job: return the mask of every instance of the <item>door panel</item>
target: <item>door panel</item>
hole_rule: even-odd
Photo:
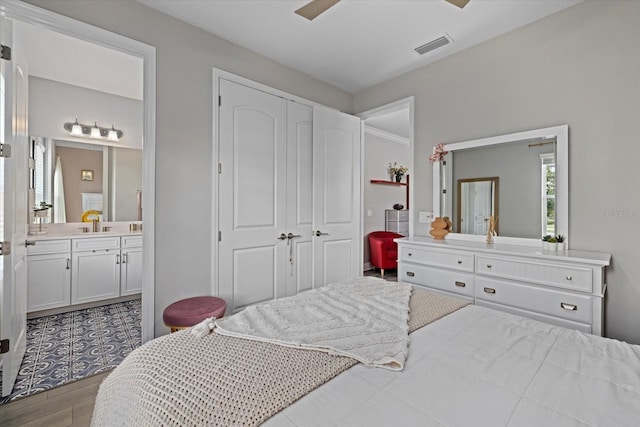
[[[286,295],[286,272],[284,267],[278,267],[278,263],[287,258],[287,241],[277,239],[281,234],[286,232],[286,160],[286,121],[287,111],[286,100],[236,83],[221,79],[219,84],[222,103],[219,112],[219,157],[221,165],[218,202],[220,235],[219,250],[219,295],[226,300],[230,313],[242,307]]]
[[[0,143],[11,145],[12,157],[7,159],[0,159],[0,205],[0,239],[11,243],[11,254],[2,256],[0,280],[0,339],[9,339],[9,351],[2,355],[2,395],[5,396],[11,393],[26,347],[26,310],[27,302],[26,279],[26,253],[25,244],[28,224],[27,187],[27,156],[28,138],[27,134],[28,100],[28,73],[24,56],[18,45],[13,44],[12,22],[0,16],[0,42],[12,48],[12,61],[0,60],[0,99],[2,122],[0,126]]]
[[[266,247],[256,247],[234,250],[234,281],[233,285],[234,297],[234,305],[236,309],[241,309],[249,305],[271,300],[276,298],[275,290],[280,285],[277,281],[278,277],[282,276],[277,260],[278,254],[278,245],[274,244]]]
[[[361,273],[360,215],[356,214],[360,209],[360,157],[361,123],[359,118],[324,108],[314,108],[314,185],[314,229],[318,235],[314,235],[313,288],[337,281],[358,277]]]
[[[302,290],[310,289],[312,285],[312,252],[311,248],[313,211],[312,207],[313,183],[313,108],[291,101],[287,101],[287,221],[286,232],[296,236],[288,240],[287,257],[287,295],[293,295]]]

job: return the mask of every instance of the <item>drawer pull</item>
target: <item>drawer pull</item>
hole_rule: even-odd
[[[457,260],[458,265],[459,264],[462,264],[462,260]]]
[[[491,270],[492,266],[491,264],[487,264],[486,266],[489,270],[490,268]]]
[[[495,294],[496,290],[494,288],[484,287],[484,292],[490,294]]]
[[[68,257],[66,260],[66,270],[69,270],[70,268],[70,260]]]
[[[408,271],[407,270],[406,275],[410,277],[414,277],[415,275],[415,273],[413,272]]]
[[[412,256],[412,253],[408,253],[408,256]]]
[[[463,282],[457,281],[455,282],[455,286],[463,288],[467,285]]]
[[[566,280],[570,281],[572,280],[572,276],[571,275],[567,275],[566,278]]]
[[[565,303],[561,302],[561,308],[562,308],[569,311],[577,311],[577,305]]]
[[[34,241],[26,240],[25,243],[25,247],[31,246],[35,246],[36,245],[36,241]]]

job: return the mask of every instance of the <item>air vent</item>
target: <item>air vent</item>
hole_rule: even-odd
[[[446,36],[442,36],[425,44],[414,49],[421,55],[423,55],[428,52],[429,52],[446,45],[452,41]]]

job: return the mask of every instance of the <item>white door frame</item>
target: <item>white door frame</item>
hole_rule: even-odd
[[[0,0],[0,13],[10,19],[38,26],[141,58],[143,62],[143,207],[144,213],[142,295],[142,343],[154,338],[155,312],[154,308],[155,270],[154,260],[155,236],[155,160],[156,96],[156,58],[155,47],[53,12],[16,0]]]
[[[401,110],[408,107],[410,124],[409,135],[410,164],[409,171],[415,171],[414,140],[414,96],[410,96],[360,113],[356,115],[363,120],[363,124],[367,119]],[[414,201],[415,182],[414,179],[409,188],[409,235],[413,237],[414,231],[413,211],[415,210]],[[360,210],[362,215],[360,235],[364,237],[365,210],[364,203],[364,184],[364,167],[361,167],[361,191]],[[361,161],[364,162],[364,125],[363,127],[363,134],[361,138]],[[361,260],[363,259],[364,243],[361,247]],[[415,179],[415,174],[412,174]]]

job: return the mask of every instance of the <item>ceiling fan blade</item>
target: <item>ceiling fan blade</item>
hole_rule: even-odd
[[[330,8],[341,0],[313,0],[295,11],[295,13],[309,20],[315,19],[316,17]]]
[[[471,0],[444,0],[460,8],[464,8],[469,2]]]

